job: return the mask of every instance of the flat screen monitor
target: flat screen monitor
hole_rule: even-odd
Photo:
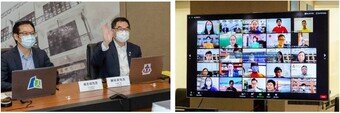
[[[329,31],[329,11],[299,11],[297,12],[254,13],[242,14],[225,14],[203,15],[188,15],[187,18],[187,79],[187,97],[208,97],[231,98],[277,99],[325,100],[329,99],[329,73],[328,69]]]

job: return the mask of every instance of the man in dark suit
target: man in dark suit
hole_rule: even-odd
[[[2,54],[1,59],[1,91],[11,91],[12,86],[11,83],[12,75],[12,71],[17,70],[25,70],[43,67],[49,67],[54,65],[50,62],[49,57],[48,57],[46,52],[38,48],[32,46],[36,44],[36,35],[37,37],[33,23],[29,21],[18,21],[13,27],[13,36],[17,45],[13,48],[9,50]]]
[[[143,56],[142,55],[140,47],[132,43],[127,41],[129,38],[130,26],[129,22],[126,18],[122,17],[117,17],[112,21],[111,25],[111,29],[109,29],[107,25],[102,26],[104,36],[103,41],[98,43],[96,48],[92,57],[91,63],[94,67],[99,69],[99,78],[113,77],[118,76],[128,76],[130,71],[130,66],[131,58],[135,58]]]

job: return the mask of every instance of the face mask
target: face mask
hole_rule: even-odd
[[[116,34],[116,40],[120,42],[126,42],[129,38],[129,31],[121,30],[123,31],[117,31]]]
[[[212,25],[208,25],[206,26],[207,30],[211,31],[210,30],[212,29]]]
[[[254,67],[250,67],[252,68],[252,72],[258,72],[259,68],[258,70],[258,66],[252,66]]]
[[[21,42],[22,46],[29,49],[30,48],[36,43],[36,38],[32,35],[26,35],[28,36],[24,36],[21,38]]]

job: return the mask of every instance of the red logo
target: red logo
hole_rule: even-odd
[[[327,95],[320,95],[320,99],[327,99]]]

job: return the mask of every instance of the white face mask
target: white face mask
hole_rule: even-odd
[[[124,30],[120,30],[116,32],[116,36],[115,39],[120,42],[126,42],[129,38],[129,31]]]

